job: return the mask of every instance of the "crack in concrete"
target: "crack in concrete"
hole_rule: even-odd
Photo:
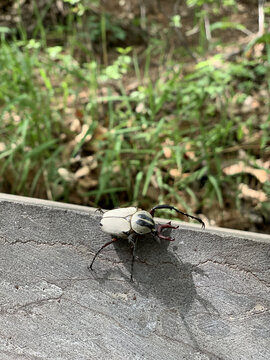
[[[12,307],[10,307],[4,310],[1,310],[0,313],[3,314],[13,315],[17,313],[21,310],[26,310],[26,308],[37,305],[40,306],[47,302],[54,300],[60,302],[61,298],[64,296],[64,292],[68,286],[69,285],[62,286],[62,287],[55,283],[46,279],[42,278],[39,278],[46,283],[54,286],[57,288],[61,289],[62,292],[61,295],[55,296],[50,296],[42,299],[38,299],[31,302],[26,303],[22,305],[16,304]]]
[[[55,301],[59,302],[64,294],[59,295],[61,296],[55,297],[50,297],[45,299],[41,299],[34,301],[21,305],[15,305],[5,310],[1,310],[0,312],[1,314],[12,315],[17,314],[20,310],[24,310],[25,312],[29,314],[29,311],[26,310],[30,307],[38,306],[42,306],[45,303],[51,301]]]
[[[75,249],[77,253],[85,257],[87,256],[88,257],[90,252],[93,256],[94,252],[88,249],[87,245],[78,244],[75,244],[64,242],[59,241],[50,243],[48,242],[37,242],[39,241],[33,239],[27,240],[20,240],[18,239],[14,241],[10,241],[2,237],[0,237],[0,241],[2,239],[4,244],[9,244],[7,245],[15,246],[19,244],[32,244],[37,247],[46,246],[50,248],[52,248],[56,246],[60,246],[58,247],[64,246],[65,248],[74,250]]]
[[[270,313],[270,309],[266,309],[262,311],[256,311],[253,309],[251,310],[245,314],[236,316],[230,316],[224,317],[221,319],[232,321],[236,321],[249,319],[260,316],[260,315],[264,315],[268,313]]]
[[[44,245],[52,247],[58,245],[60,245],[70,247],[76,247],[75,245],[71,243],[61,242],[59,241],[54,243],[42,242],[38,242],[38,241],[33,239],[27,240],[20,240],[10,241],[6,239],[3,238],[4,242],[5,243],[10,245],[25,244],[32,243],[38,246]]]
[[[252,276],[261,283],[267,287],[269,287],[270,285],[268,282],[260,278],[250,270],[242,268],[235,264],[227,263],[226,261],[222,262],[220,262],[216,260],[207,259],[205,261],[197,263],[196,266],[201,266],[205,265],[209,263],[216,264],[214,265],[226,266],[232,270],[236,270],[240,272],[243,272]]]

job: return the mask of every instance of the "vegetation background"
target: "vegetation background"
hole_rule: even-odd
[[[270,42],[269,23],[270,3],[265,1],[207,0],[113,0],[109,1],[65,0],[1,0],[0,8],[0,191],[10,193],[106,208],[135,205],[148,209],[159,203],[168,203],[184,211],[199,215],[208,224],[270,233],[270,126],[269,105],[270,83]]]

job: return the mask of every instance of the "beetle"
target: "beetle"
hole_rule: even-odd
[[[117,208],[112,210],[104,211],[100,210],[103,215],[100,224],[102,230],[113,236],[112,240],[104,244],[95,254],[91,263],[88,267],[89,270],[93,270],[93,265],[95,260],[98,255],[104,248],[120,239],[127,239],[131,245],[132,249],[131,277],[130,280],[133,281],[133,271],[135,256],[135,251],[138,238],[141,238],[145,235],[150,233],[157,238],[168,241],[174,241],[175,239],[162,233],[164,229],[177,229],[179,226],[172,226],[171,221],[165,224],[156,224],[153,218],[156,210],[161,209],[166,209],[173,210],[180,214],[193,219],[201,223],[203,228],[205,228],[204,222],[199,218],[183,212],[172,206],[164,204],[155,206],[148,212],[137,207]]]

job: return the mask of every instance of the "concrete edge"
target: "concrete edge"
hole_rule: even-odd
[[[85,206],[59,202],[48,200],[33,198],[2,193],[0,193],[0,201],[16,202],[23,203],[29,205],[33,205],[49,207],[61,209],[65,210],[76,211],[87,213],[93,215],[97,209],[93,207],[89,207]],[[239,237],[259,242],[265,242],[270,244],[270,235],[252,232],[248,232],[244,231],[218,227],[208,226],[203,230],[211,233],[215,233],[220,236],[229,237]],[[191,223],[187,223],[180,221],[173,220],[172,224],[178,225],[182,228],[199,231],[201,230],[201,225]],[[169,220],[155,217],[160,222],[166,222]]]
[[[35,198],[20,196],[2,193],[0,193],[0,201],[5,200],[3,201],[26,203],[24,204],[33,205],[50,207],[64,209],[78,211],[89,213],[93,213],[98,209],[91,207],[87,207],[85,206],[59,202],[48,200]]]

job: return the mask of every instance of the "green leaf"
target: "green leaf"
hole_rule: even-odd
[[[136,176],[135,183],[135,185],[133,195],[133,200],[135,203],[138,199],[139,191],[141,182],[144,174],[143,175],[143,171],[139,171]]]
[[[42,153],[46,150],[49,149],[55,145],[60,140],[56,139],[52,139],[38,146],[26,153],[25,158],[26,159],[34,157]]]
[[[218,29],[223,29],[221,30],[227,29],[229,28],[238,30],[243,31],[247,30],[246,29],[246,27],[241,24],[237,23],[235,23],[227,21],[219,21],[221,22],[216,22],[210,25],[210,26],[211,31]]]
[[[210,175],[209,174],[208,178],[214,189],[216,193],[220,207],[222,207],[223,209],[224,204],[221,190],[219,185],[218,182],[214,176]]]
[[[146,178],[144,183],[143,192],[142,190],[142,195],[145,196],[147,192],[151,178],[151,177],[153,174],[155,168],[157,164],[158,159],[160,156],[162,152],[161,150],[155,157],[149,166],[146,174]]]

